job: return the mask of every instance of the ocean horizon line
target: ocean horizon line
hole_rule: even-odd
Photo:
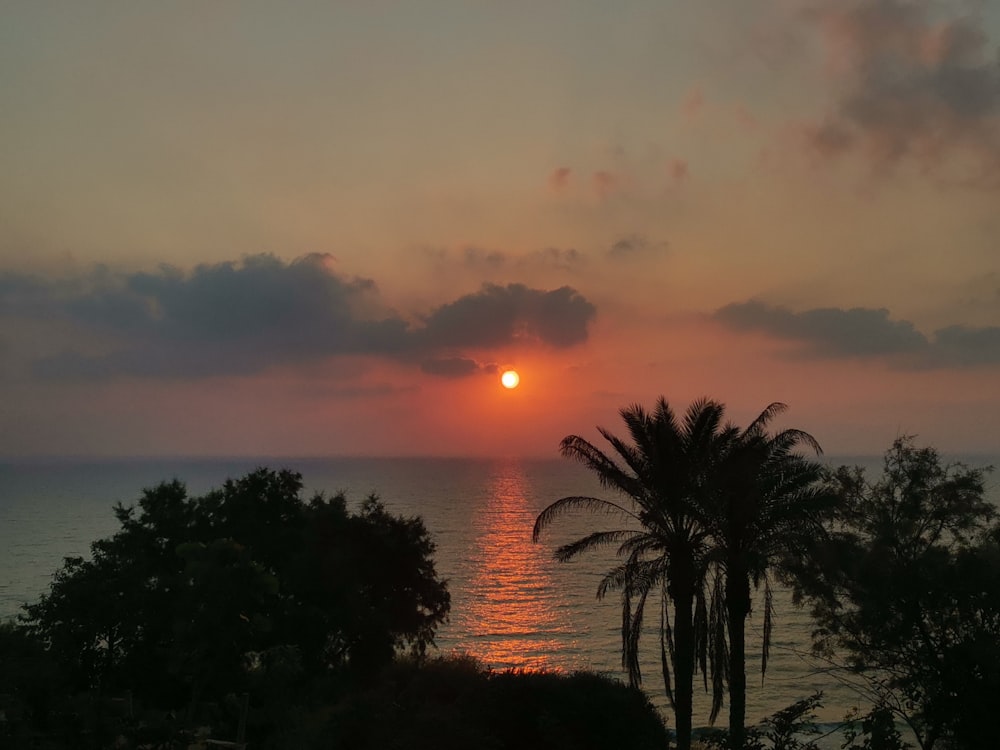
[[[350,453],[312,454],[258,454],[254,453],[182,454],[159,453],[141,454],[16,454],[0,455],[0,464],[81,463],[119,463],[169,461],[200,462],[235,461],[245,462],[262,461],[392,460],[449,460],[464,461],[485,460],[489,461],[510,460],[571,462],[556,450],[549,454],[536,453],[516,454],[437,454],[417,453],[395,454]],[[1000,453],[988,450],[964,451],[938,451],[940,457],[950,461],[987,460],[1000,460]],[[839,452],[825,451],[816,457],[820,462],[881,459],[885,452]],[[801,451],[807,455],[812,455],[807,451]]]

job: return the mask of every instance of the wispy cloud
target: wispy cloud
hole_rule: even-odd
[[[663,254],[668,248],[668,243],[650,241],[645,235],[633,233],[621,237],[613,243],[607,251],[608,258],[615,261],[628,260]]]
[[[568,167],[564,166],[554,169],[550,174],[548,180],[548,185],[553,192],[560,193],[565,191],[570,187],[572,176],[572,170]]]
[[[621,188],[621,177],[610,171],[602,169],[594,172],[592,175],[592,182],[597,195],[601,200],[608,198],[612,193]]]
[[[542,270],[551,270],[575,272],[586,265],[588,259],[585,253],[575,248],[547,247],[520,253],[470,246],[455,249],[439,248],[424,248],[423,253],[436,269],[445,269],[451,266],[460,266],[488,278],[500,271],[531,272]]]

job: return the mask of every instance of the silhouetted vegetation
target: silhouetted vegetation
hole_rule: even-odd
[[[600,430],[614,450],[614,459],[577,435],[563,440],[562,453],[585,464],[620,498],[566,497],[547,507],[535,521],[534,538],[563,513],[578,508],[618,514],[627,522],[619,529],[599,530],[556,549],[559,560],[610,544],[621,559],[600,582],[598,593],[621,592],[623,665],[631,686],[595,675],[490,671],[468,657],[427,659],[426,652],[449,610],[450,596],[433,563],[434,545],[421,519],[391,516],[374,496],[351,513],[343,496],[303,498],[300,475],[261,469],[197,498],[176,480],[145,491],[135,507],[115,506],[120,531],[91,545],[91,558],[67,558],[46,593],[15,623],[0,624],[0,746],[22,748],[190,748],[205,739],[251,738],[253,748],[488,748],[668,748],[671,742],[662,720],[640,689],[639,650],[647,601],[657,602],[661,668],[676,720],[676,747],[692,747],[691,708],[696,671],[713,695],[712,720],[729,692],[730,726],[702,737],[703,746],[731,750],[814,750],[816,693],[746,729],[744,624],[757,587],[763,588],[765,659],[772,625],[769,575],[777,574],[813,612],[816,654],[863,679],[869,704],[847,717],[845,750],[905,750],[897,721],[908,723],[922,750],[976,750],[994,744],[991,720],[1000,690],[1000,527],[997,510],[984,499],[985,471],[943,462],[935,451],[902,437],[886,452],[883,476],[870,481],[860,467],[829,470],[794,452],[800,444],[819,449],[801,430],[767,431],[782,405],[772,404],[746,430],[723,422],[724,408],[716,401],[698,400],[679,421],[662,398],[651,414],[636,405],[622,411],[630,442]]]
[[[657,749],[667,748],[668,736],[661,718],[642,691],[591,673],[564,675],[543,672],[489,671],[470,658],[437,659],[424,664],[404,660],[391,666],[376,685],[345,700],[329,717],[321,733],[322,747],[347,747],[362,750],[464,750],[471,747],[492,750],[543,750],[566,747],[584,750]]]
[[[744,621],[751,611],[753,587],[764,586],[762,669],[766,669],[772,623],[770,570],[794,587],[798,600],[811,602],[817,625],[815,651],[834,663],[844,655],[844,666],[866,679],[871,710],[851,719],[847,742],[851,748],[898,748],[904,746],[892,717],[908,722],[924,750],[936,747],[979,748],[991,743],[989,718],[1000,688],[1000,528],[995,523],[996,509],[984,500],[983,471],[941,462],[936,452],[900,438],[886,455],[883,478],[869,483],[861,469],[844,467],[832,472],[794,452],[800,444],[819,450],[812,436],[794,429],[770,434],[766,427],[784,406],[772,403],[746,430],[722,422],[723,405],[709,400],[694,402],[680,421],[662,398],[651,413],[633,405],[620,412],[628,429],[628,441],[599,429],[614,451],[608,455],[582,437],[568,436],[562,443],[562,453],[585,464],[617,498],[565,497],[546,508],[535,522],[534,537],[565,512],[578,508],[624,519],[623,527],[597,531],[555,550],[562,561],[599,547],[612,546],[620,561],[600,582],[597,595],[621,591],[623,665],[634,685],[640,683],[639,648],[647,599],[658,601],[660,654],[667,694],[674,711],[679,748],[690,747],[692,678],[700,670],[713,695],[710,721],[715,719],[727,687],[730,711],[729,731],[714,736],[717,744],[728,748],[799,747],[803,727],[786,736],[778,730],[819,703],[808,699],[746,734]]]
[[[819,450],[811,435],[794,429],[770,435],[765,428],[785,406],[772,403],[746,430],[724,422],[724,405],[710,400],[696,401],[680,421],[663,398],[651,413],[636,404],[621,411],[631,442],[598,428],[614,450],[614,459],[580,436],[569,436],[562,441],[562,453],[592,469],[604,486],[617,492],[621,500],[573,496],[558,500],[540,513],[534,528],[534,539],[558,516],[570,510],[583,509],[624,519],[626,527],[598,531],[556,550],[556,557],[564,561],[600,546],[613,546],[622,562],[607,573],[597,589],[600,597],[613,590],[621,591],[623,662],[633,684],[640,684],[639,648],[648,597],[658,601],[661,662],[665,688],[674,712],[678,747],[687,750],[691,742],[693,679],[699,668],[713,692],[712,721],[721,707],[726,685],[730,696],[730,737],[734,747],[742,747],[745,718],[745,620],[751,610],[751,587],[765,583],[764,668],[772,624],[768,572],[793,552],[802,553],[822,529],[822,519],[832,503],[818,484],[822,468],[792,451],[801,442]],[[673,618],[668,617],[668,602],[673,608]]]
[[[206,739],[252,738],[253,748],[515,748],[519,750],[563,746],[600,750],[666,747],[667,734],[660,716],[642,692],[592,674],[493,673],[469,658],[425,660],[424,655],[449,608],[449,596],[432,563],[434,547],[421,520],[390,516],[374,497],[353,514],[342,496],[304,499],[299,475],[261,469],[201,497],[191,497],[176,480],[145,491],[135,508],[115,507],[122,528],[113,536],[93,543],[91,559],[68,558],[39,602],[28,606],[20,623],[0,626],[0,747],[49,748],[189,748]]]
[[[451,604],[445,583],[437,577],[432,557],[434,546],[421,520],[391,516],[373,496],[355,513],[348,512],[344,496],[303,498],[300,475],[261,469],[201,497],[189,497],[183,484],[174,480],[144,492],[136,507],[115,507],[121,528],[113,537],[93,542],[91,559],[68,558],[39,602],[26,607],[23,627],[6,635],[24,640],[22,652],[55,665],[70,695],[90,695],[100,706],[113,696],[128,695],[133,705],[172,713],[180,727],[231,720],[234,697],[244,693],[266,698],[270,710],[311,693],[375,675],[402,650],[423,655]],[[44,708],[36,708],[30,716],[44,718]],[[32,694],[20,689],[21,703]]]
[[[837,515],[798,577],[798,597],[810,601],[817,624],[815,650],[829,657],[845,653],[848,667],[866,679],[876,710],[862,720],[874,729],[884,725],[889,714],[908,722],[922,748],[983,748],[995,745],[995,730],[991,722],[1000,694],[1000,526],[996,525],[997,509],[984,500],[984,471],[959,464],[945,464],[933,449],[916,447],[911,438],[900,438],[886,454],[882,476],[871,482],[860,468],[842,467],[830,476],[839,498]]]
[[[741,728],[740,736],[734,737],[730,732],[717,731],[707,734],[703,739],[704,746],[713,750],[731,750],[735,749],[752,750],[818,750],[817,745],[810,738],[819,734],[815,721],[814,711],[821,705],[822,693],[817,692],[807,698],[800,700],[764,719],[759,725],[745,729]]]

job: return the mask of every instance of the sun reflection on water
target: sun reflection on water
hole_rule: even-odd
[[[457,613],[458,631],[466,634],[463,640],[454,644],[457,650],[473,654],[495,669],[557,669],[553,656],[562,649],[573,647],[572,632],[550,575],[551,549],[531,542],[531,531],[535,516],[526,496],[528,484],[518,461],[494,464],[489,497],[472,520],[475,543],[469,562],[467,599],[462,612]]]

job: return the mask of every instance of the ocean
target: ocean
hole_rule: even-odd
[[[107,459],[0,461],[0,619],[12,617],[46,590],[64,556],[88,555],[90,541],[113,534],[118,527],[111,510],[114,503],[134,504],[144,488],[175,478],[185,481],[191,494],[200,494],[259,466],[294,469],[302,474],[307,492],[344,493],[355,508],[372,492],[395,514],[422,516],[436,543],[436,570],[448,580],[452,598],[451,620],[438,632],[437,645],[441,653],[469,653],[495,669],[591,670],[622,678],[620,639],[620,605],[615,593],[600,601],[595,594],[601,575],[615,563],[612,549],[567,563],[555,562],[552,552],[559,543],[578,537],[613,520],[584,514],[558,519],[537,544],[531,541],[532,526],[539,511],[559,497],[582,494],[607,495],[583,466],[564,460],[413,458],[203,459]],[[819,719],[831,729],[859,699],[849,676],[809,656],[811,623],[808,612],[794,606],[785,590],[776,595],[776,622],[767,674],[762,682],[759,667],[762,615],[756,611],[748,622],[748,721],[754,721],[820,689],[825,693]],[[654,703],[669,716],[659,670],[657,617],[651,616],[643,663],[643,686]],[[708,725],[709,697],[696,690],[695,725]],[[877,472],[880,458],[829,458],[830,464],[858,464]],[[988,479],[990,497],[1000,504],[996,474]],[[988,457],[965,457],[967,464],[981,466],[991,463]]]

